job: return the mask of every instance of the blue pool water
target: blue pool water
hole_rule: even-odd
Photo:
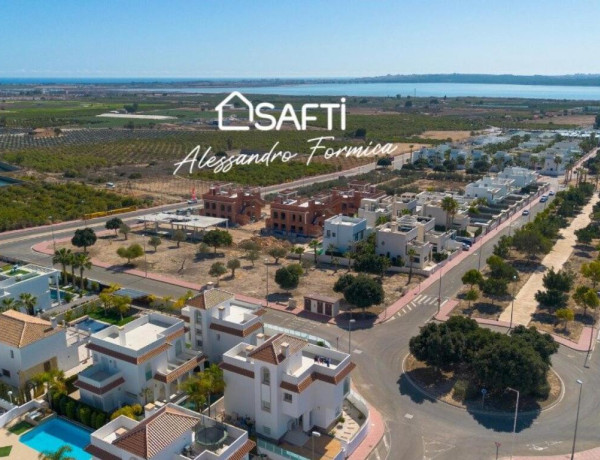
[[[98,332],[110,326],[108,324],[89,318],[84,320],[77,323],[76,326],[80,329],[88,331],[92,333]]]
[[[20,437],[20,442],[39,452],[50,451],[55,451],[63,445],[69,445],[73,450],[66,455],[77,460],[91,460],[92,456],[83,450],[90,442],[90,431],[86,430],[59,418],[55,418],[34,428]]]

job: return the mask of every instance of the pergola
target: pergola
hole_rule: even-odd
[[[148,224],[153,224],[155,232],[159,233],[161,226],[168,226],[171,234],[176,230],[181,229],[192,234],[192,238],[197,238],[199,230],[206,230],[207,228],[220,226],[224,224],[228,229],[228,219],[224,218],[218,218],[207,216],[191,215],[189,216],[172,214],[159,212],[160,213],[151,214],[138,217],[138,221],[144,223],[144,230],[148,230]]]

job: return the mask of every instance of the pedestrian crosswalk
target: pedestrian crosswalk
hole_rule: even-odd
[[[404,306],[399,312],[394,315],[394,318],[399,318],[404,315],[417,308],[424,305],[426,306],[437,305],[438,301],[437,297],[430,296],[423,294],[416,296],[413,300]]]

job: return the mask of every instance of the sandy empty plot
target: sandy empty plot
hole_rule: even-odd
[[[427,131],[423,132],[420,136],[422,138],[426,138],[438,140],[445,140],[451,138],[453,142],[460,141],[467,139],[471,136],[470,131],[454,130],[456,131]]]
[[[562,124],[575,125],[585,127],[593,126],[595,117],[594,115],[567,115],[565,116],[560,116],[548,117],[537,119],[525,120],[526,123],[537,124],[546,124],[550,122],[557,124]]]

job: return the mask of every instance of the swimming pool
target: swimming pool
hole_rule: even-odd
[[[92,456],[83,450],[90,442],[90,436],[91,432],[79,427],[60,418],[55,418],[34,428],[20,437],[20,442],[39,452],[49,451],[54,452],[64,445],[70,446],[72,450],[67,455],[77,460],[91,460]]]
[[[102,330],[110,326],[109,324],[90,318],[88,318],[75,324],[76,327],[83,330],[88,331],[93,334]]]

